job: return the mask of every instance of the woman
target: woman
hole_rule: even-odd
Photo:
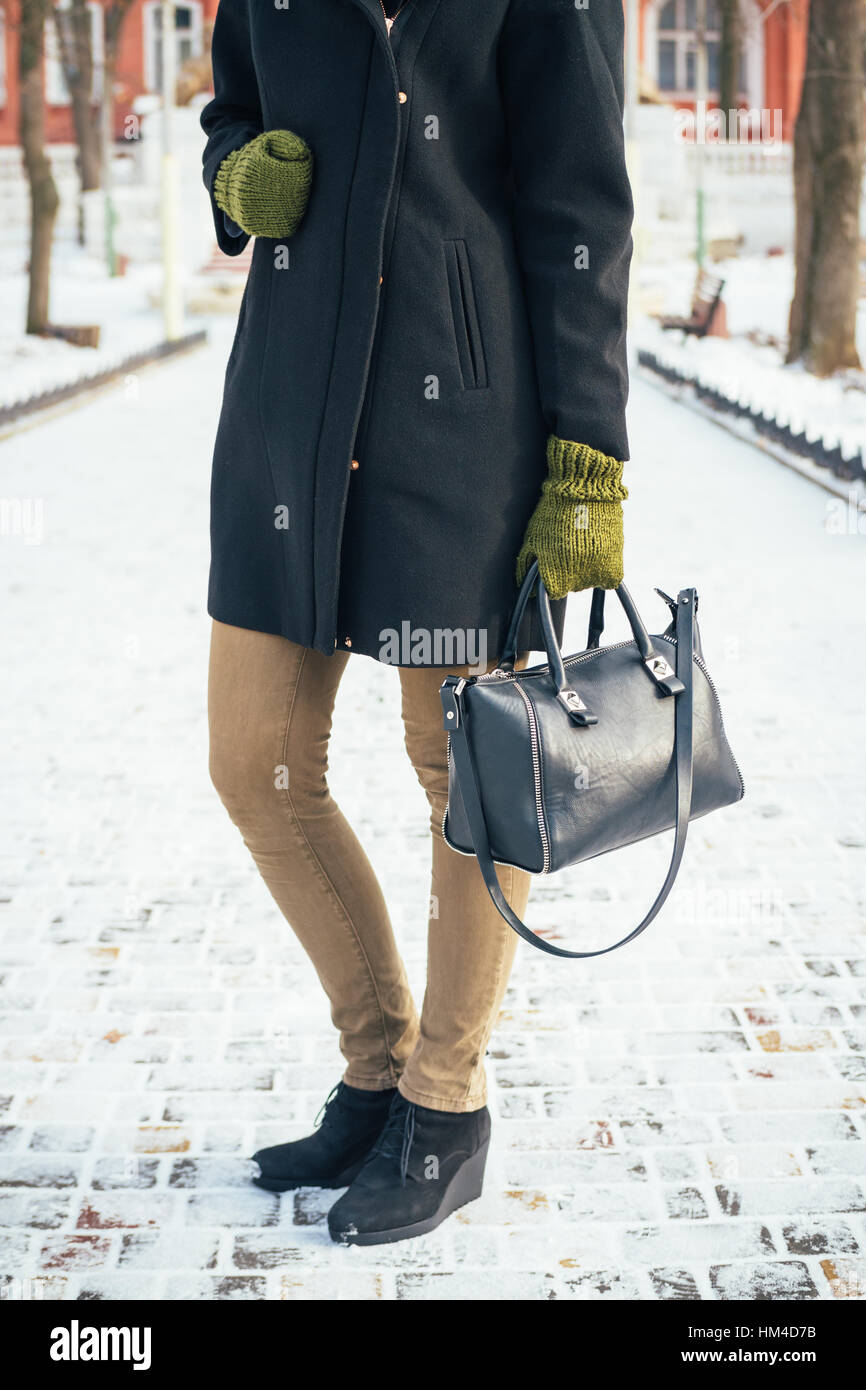
[[[490,1130],[482,1059],[508,979],[516,940],[490,903],[475,862],[447,848],[441,832],[448,777],[438,689],[445,672],[494,666],[520,580],[535,556],[552,597],[622,579],[622,461],[627,458],[625,324],[632,210],[622,140],[622,4],[614,0],[292,0],[290,5],[221,0],[213,37],[215,96],[204,112],[204,181],[212,197],[218,243],[230,255],[258,237],[227,373],[213,469],[210,615],[214,618],[209,699],[212,778],[280,909],[306,948],[328,995],[347,1067],[311,1137],[258,1152],[259,1185],[276,1192],[300,1186],[349,1187],[328,1214],[333,1239],[368,1244],[422,1234],[480,1193]],[[340,679],[353,653],[398,665],[407,751],[431,805],[432,863],[427,992],[418,1018],[380,889],[363,850],[328,792],[325,776],[331,715]],[[527,902],[528,876],[505,869],[503,885],[519,914]],[[526,626],[520,650],[535,645]]]

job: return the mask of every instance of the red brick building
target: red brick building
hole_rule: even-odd
[[[141,94],[159,91],[161,67],[161,0],[134,0],[124,22],[115,77],[115,131],[121,136],[134,99]],[[0,145],[16,144],[18,139],[18,92],[17,88],[18,38],[16,30],[16,0],[8,0],[6,10],[0,8]],[[74,138],[70,109],[54,40],[53,25],[47,27],[45,78],[47,133],[49,143],[71,143]],[[175,43],[179,67],[186,59],[202,54],[209,40],[210,28],[217,10],[218,0],[190,0],[176,6]],[[89,0],[93,19],[94,55],[98,67],[102,51],[102,10],[111,0]],[[94,81],[96,95],[102,75],[97,69]]]
[[[742,0],[744,17],[744,49],[741,70],[740,98],[743,105],[753,110],[782,111],[784,139],[791,139],[799,104],[806,53],[808,18],[808,0]],[[640,0],[642,25],[641,44],[642,90],[680,107],[694,107],[697,70],[694,39],[698,0]],[[707,0],[711,102],[718,94],[718,67],[720,20],[718,0]]]
[[[785,138],[790,138],[797,111],[805,57],[808,0],[745,0],[746,24],[741,97],[750,109],[782,110]],[[693,105],[696,74],[694,39],[697,0],[641,0],[641,57],[644,90],[678,106]],[[161,56],[160,0],[134,0],[123,29],[115,85],[115,127],[119,136],[136,95],[158,91]],[[4,23],[0,9],[0,145],[17,143],[17,35],[15,31],[15,0],[10,0],[9,17]],[[179,62],[203,53],[219,0],[192,0],[176,7],[175,41]],[[69,106],[53,43],[49,41],[45,75],[48,141],[70,143],[73,137]],[[715,82],[718,63],[718,0],[708,0],[711,88]],[[101,9],[111,0],[91,0],[94,26],[94,48],[98,59],[101,49]]]

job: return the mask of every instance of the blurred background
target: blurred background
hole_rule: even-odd
[[[866,422],[859,356],[865,348],[862,156],[863,66],[850,59],[864,47],[860,0],[812,0],[812,76],[804,83],[810,51],[810,0],[626,0],[627,138],[637,206],[631,342],[642,365],[672,386],[688,385],[697,399],[830,479],[862,485]],[[123,374],[132,360],[196,344],[211,315],[237,312],[250,252],[233,261],[218,252],[200,182],[200,111],[211,90],[209,47],[217,0],[178,4],[156,0],[4,0],[0,8],[0,281],[5,310],[0,328],[0,422],[7,423],[106,373]]]
[[[250,1187],[246,1154],[304,1133],[341,1066],[323,992],[207,781],[208,485],[221,388],[250,257],[220,254],[201,177],[200,109],[210,95],[209,40],[218,0],[4,0],[0,5],[0,737],[0,1299],[863,1299],[866,1295],[866,766],[863,741],[866,346],[863,188],[865,0],[626,0],[626,142],[636,199],[626,577],[653,632],[669,618],[651,588],[700,587],[703,641],[747,791],[744,802],[692,826],[684,871],[663,917],[632,947],[571,970],[521,950],[488,1060],[496,1139],[485,1197],[428,1239],[351,1255],[331,1245],[324,1225],[330,1193],[266,1194]],[[380,662],[350,659],[337,704],[329,780],[381,878],[414,989],[423,989],[429,894],[427,807],[404,753],[395,673]],[[529,924],[581,950],[613,941],[639,919],[666,867],[667,845],[652,840],[533,885]],[[569,601],[565,650],[582,649],[588,603]],[[606,639],[626,632],[613,612]]]

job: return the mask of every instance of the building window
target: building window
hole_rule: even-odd
[[[51,106],[69,106],[70,96],[64,73],[56,25],[64,22],[63,12],[70,9],[70,0],[57,0],[54,7],[57,17],[50,15],[45,26],[45,101]],[[91,90],[91,99],[95,104],[101,100],[104,56],[104,40],[103,9],[98,0],[89,0],[87,7],[90,15],[93,70]]]
[[[162,9],[161,0],[146,0],[143,13],[144,32],[145,86],[148,91],[157,92],[161,90],[162,80]],[[203,51],[203,19],[201,2],[175,5],[175,58],[178,71],[187,59],[201,55]]]
[[[697,18],[697,0],[669,0],[661,6],[658,18],[658,84],[661,91],[671,95],[686,98],[695,94],[697,87],[697,57],[696,40]],[[720,82],[721,15],[718,0],[707,0],[707,40],[710,95],[718,95]],[[743,92],[747,86],[745,56],[741,65],[740,85]]]

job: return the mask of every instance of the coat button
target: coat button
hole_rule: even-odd
[[[351,464],[351,471],[357,471],[360,466],[359,460],[355,459],[352,459]]]
[[[401,104],[405,104],[408,99],[407,94],[403,91],[398,92],[398,99]]]
[[[352,644],[351,639],[347,636],[344,640],[344,644],[347,648],[351,648]]]

